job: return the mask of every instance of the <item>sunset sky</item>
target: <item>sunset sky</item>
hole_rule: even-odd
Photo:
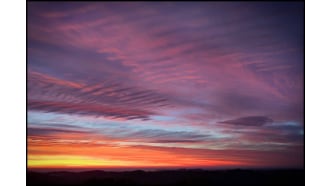
[[[28,2],[27,25],[27,48],[28,52],[27,67],[28,87],[27,148],[28,168],[93,168],[97,169],[120,168],[167,168],[172,167],[201,168],[255,167],[266,168],[281,167],[300,168],[304,167],[304,2],[243,2],[165,2],[161,3],[123,2],[56,2]]]

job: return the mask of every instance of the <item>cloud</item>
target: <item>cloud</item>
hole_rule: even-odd
[[[89,132],[77,130],[71,130],[55,128],[42,128],[28,127],[28,136],[47,136],[57,134],[61,134],[65,133],[72,134],[86,134]]]
[[[171,131],[155,129],[150,129],[146,130],[142,130],[135,132],[129,134],[128,139],[130,135],[133,138],[142,139],[142,141],[160,142],[163,143],[167,142],[171,143],[171,141],[174,142],[178,142],[180,141],[185,142],[189,142],[189,140],[192,140],[196,142],[197,140],[202,141],[213,139],[214,138],[210,135],[199,132],[178,131]]]
[[[222,123],[219,125],[219,129],[222,134],[232,136],[232,138],[226,139],[224,143],[226,147],[241,149],[247,149],[264,150],[269,149],[276,150],[274,149],[286,151],[294,147],[299,146],[303,146],[303,126],[299,122],[285,121],[279,122],[273,121],[271,122],[266,122],[262,125],[248,125],[248,127],[242,127],[242,125],[234,124],[228,124]],[[263,120],[270,119],[268,118]]]
[[[128,119],[148,119],[150,115],[155,113],[152,111],[148,111],[150,108],[157,107],[157,108],[166,107],[169,103],[166,97],[154,91],[135,87],[128,87],[111,81],[92,85],[81,84],[65,80],[62,80],[45,74],[29,71],[28,78],[28,109],[50,112],[55,112],[87,115],[102,116],[109,116]]]
[[[102,124],[94,121],[92,126],[83,126],[61,124],[57,123],[53,124],[39,123],[40,124],[29,123],[28,132],[28,137],[32,139],[42,138],[45,139],[49,138],[53,143],[62,142],[66,139],[78,141],[89,139],[104,143],[116,141],[121,145],[143,144],[155,146],[175,146],[179,147],[185,144],[185,146],[193,146],[196,148],[203,148],[201,144],[212,141],[217,140],[215,136],[201,131],[183,131],[162,129],[145,129],[146,126],[141,127],[141,126],[124,125],[113,123],[104,123]],[[84,122],[82,119],[76,123]],[[97,124],[97,127],[93,126]],[[155,128],[157,127],[151,126]]]
[[[54,11],[46,12],[43,14],[41,15],[47,18],[61,18],[75,16],[80,16],[83,14],[85,14],[92,11],[95,11],[99,6],[91,4],[85,4],[83,3],[79,5],[77,4],[69,4],[71,3],[67,4],[72,8],[66,11]],[[56,7],[57,6],[55,2],[54,7]]]
[[[55,112],[71,114],[90,115],[97,116],[112,117],[116,118],[133,119],[140,119],[147,120],[149,115],[154,114],[151,112],[142,110],[125,108],[109,106],[106,106],[99,104],[73,103],[53,101],[44,101],[28,100],[28,110],[35,110],[47,112]]]
[[[228,120],[220,122],[218,123],[229,124],[237,125],[250,126],[261,126],[267,124],[265,123],[273,122],[273,120],[267,117],[263,116],[250,116],[246,117],[243,117],[231,120]]]
[[[175,140],[169,139],[171,140],[156,140],[152,142],[157,143],[197,143],[202,141],[199,140],[193,140],[189,139],[183,140]]]

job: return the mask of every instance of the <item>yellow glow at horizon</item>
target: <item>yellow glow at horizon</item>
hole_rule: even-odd
[[[28,159],[28,167],[55,167],[62,166],[60,167],[73,166],[83,167],[88,166],[110,166],[108,167],[115,166],[134,166],[142,164],[140,163],[127,161],[119,160],[111,160],[97,159],[89,157],[83,156],[76,156],[56,155],[42,155],[38,156],[33,156]]]

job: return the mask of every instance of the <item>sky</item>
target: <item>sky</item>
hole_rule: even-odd
[[[28,85],[27,148],[28,168],[89,168],[94,169],[129,168],[229,168],[235,167],[274,168],[304,168],[304,2],[130,2],[28,2],[27,25],[27,77]]]

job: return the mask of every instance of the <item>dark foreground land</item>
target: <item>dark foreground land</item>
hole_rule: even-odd
[[[236,185],[240,186],[251,185],[268,185],[272,186],[289,185],[291,186],[296,185],[304,185],[304,181],[305,177],[304,170],[241,170],[214,170],[210,171],[204,170],[173,170],[149,172],[143,171],[114,172],[98,171],[74,172],[54,172],[44,173],[27,171],[27,186],[40,186],[38,185],[49,186],[113,186],[111,185],[120,186],[125,185],[148,186],[168,186],[177,185],[184,186],[193,185],[232,186]]]

